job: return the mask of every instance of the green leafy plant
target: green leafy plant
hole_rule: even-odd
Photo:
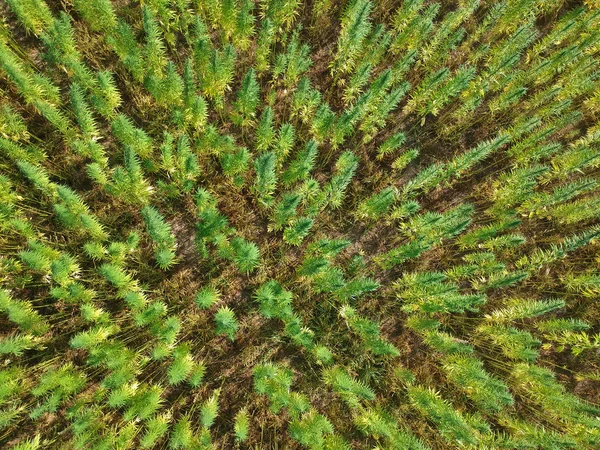
[[[226,306],[223,306],[216,312],[214,318],[216,325],[215,333],[222,335],[226,335],[229,339],[233,341],[236,333],[239,327],[238,323],[235,316],[234,312]]]

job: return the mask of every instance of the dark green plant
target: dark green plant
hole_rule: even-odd
[[[158,266],[162,269],[169,269],[175,262],[175,251],[177,244],[174,236],[172,233],[170,225],[166,222],[163,216],[154,208],[150,206],[145,206],[141,212],[147,228],[148,233],[153,241],[155,248],[155,256]]]
[[[251,68],[247,73],[244,78],[234,106],[235,108],[232,120],[237,124],[243,127],[247,127],[253,124],[255,114],[259,101],[260,88],[256,79],[256,72]]]
[[[236,333],[239,327],[237,320],[236,320],[234,312],[226,306],[222,306],[216,313],[214,319],[216,324],[215,333],[222,335],[226,335],[229,339],[233,341]]]

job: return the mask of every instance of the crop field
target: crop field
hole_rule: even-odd
[[[585,0],[0,0],[0,448],[20,450],[301,450],[600,450],[600,1]]]

